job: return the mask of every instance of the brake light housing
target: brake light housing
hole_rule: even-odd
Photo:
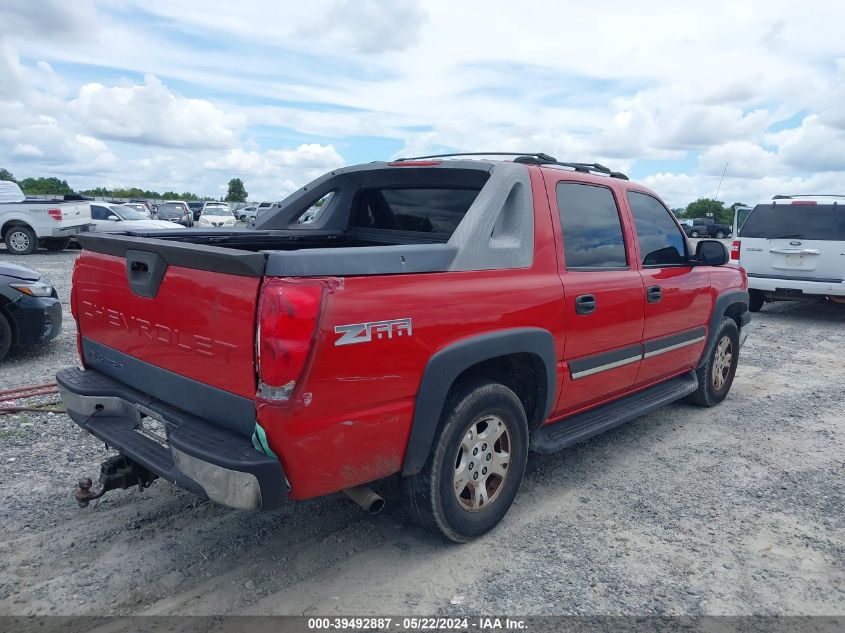
[[[324,288],[324,284],[312,280],[270,279],[262,286],[259,304],[256,340],[256,350],[258,370],[258,383],[257,398],[274,401],[287,401],[291,399],[308,360],[318,328],[318,324]]]
[[[56,221],[62,221],[63,217],[62,210],[59,208],[51,208],[47,210],[49,217]]]
[[[76,341],[78,356],[80,361],[80,365],[84,370],[87,366],[83,353],[82,340],[82,336],[79,323],[80,319],[79,315],[77,278],[81,260],[77,259],[74,264],[72,271],[72,282],[70,298],[70,306],[76,329]]]
[[[740,257],[741,241],[739,240],[734,240],[731,248],[730,255],[730,259],[735,261],[739,261]]]
[[[440,160],[409,160],[407,161],[395,161],[388,163],[388,166],[395,167],[410,167],[433,166],[441,165],[442,161]]]

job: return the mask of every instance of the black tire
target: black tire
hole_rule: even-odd
[[[760,312],[765,302],[765,298],[763,292],[759,290],[753,289],[749,289],[749,310],[754,313]]]
[[[55,252],[59,252],[65,250],[70,245],[71,237],[67,237],[65,238],[47,238],[43,240],[42,244],[48,251]]]
[[[691,231],[690,236],[690,237],[694,238],[698,238],[700,234],[699,233],[698,231]]]
[[[10,325],[6,317],[2,314],[0,314],[0,362],[6,357],[12,346],[13,340],[13,333]]]
[[[724,239],[725,237],[725,233],[722,231],[717,231],[716,236],[714,236],[718,239]]]
[[[9,228],[4,238],[8,253],[16,255],[28,255],[34,253],[38,245],[38,240],[34,231],[26,225],[16,225]]]
[[[729,317],[723,317],[716,335],[716,343],[710,352],[706,361],[701,367],[696,370],[699,383],[698,389],[687,398],[693,402],[702,406],[711,407],[716,405],[723,401],[730,390],[735,375],[739,354],[739,330],[734,320]],[[730,360],[726,359],[724,355],[725,350],[730,354]]]
[[[417,523],[455,542],[467,542],[493,529],[506,514],[516,496],[524,474],[528,451],[528,433],[526,416],[521,402],[512,390],[498,383],[476,382],[453,389],[445,403],[439,429],[429,460],[418,474],[402,478],[401,484],[403,501],[407,511]],[[467,481],[459,499],[456,479],[460,462]],[[484,440],[488,432],[500,434],[495,442],[488,445]],[[489,500],[486,504],[480,502],[483,496],[472,492],[483,488]],[[497,475],[494,471],[497,461],[505,476]],[[501,466],[503,454],[507,456],[506,466]],[[482,485],[476,483],[481,472]],[[468,443],[476,447],[465,449]],[[478,506],[469,510],[468,505]]]

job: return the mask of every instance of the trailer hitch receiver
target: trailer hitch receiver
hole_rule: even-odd
[[[116,455],[104,461],[101,465],[100,476],[98,482],[94,483],[91,478],[85,477],[80,479],[74,495],[81,508],[87,507],[90,501],[98,499],[111,489],[127,489],[137,485],[140,491],[150,486],[158,476],[123,455]]]

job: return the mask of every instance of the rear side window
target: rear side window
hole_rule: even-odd
[[[294,222],[296,224],[313,224],[317,222],[323,214],[334,194],[334,192],[330,192],[318,199],[299,215]]]
[[[773,204],[762,204],[755,207],[741,229],[739,237],[777,239],[785,238],[813,240],[845,241],[845,205]]]
[[[480,189],[434,188],[417,189],[407,188],[398,189],[380,188],[363,190],[359,195],[353,217],[353,227],[439,234],[446,237],[451,236],[478,195]]]
[[[627,266],[625,246],[618,208],[611,190],[604,187],[577,183],[559,182],[556,188],[556,195],[562,230],[566,269],[604,269],[623,268]]]
[[[663,206],[658,200],[649,195],[633,191],[629,191],[627,195],[634,219],[643,265],[648,266],[660,266],[686,264],[687,260],[686,239],[672,218],[670,211]]]

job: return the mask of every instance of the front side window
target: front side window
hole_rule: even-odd
[[[566,269],[615,269],[627,267],[626,253],[622,228],[617,205],[611,190],[605,187],[569,182],[559,182],[556,188],[556,195],[562,230]]]
[[[688,264],[688,257],[685,237],[672,218],[671,212],[652,196],[634,191],[628,191],[627,196],[632,211],[642,259],[642,265],[647,266],[666,266]]]
[[[112,213],[106,208],[102,206],[98,205],[91,205],[91,215],[93,220],[107,220],[109,215]]]
[[[147,218],[145,215],[133,209],[124,207],[120,207],[119,209],[114,209],[112,214],[116,215],[124,220],[130,221],[133,220],[146,220]]]

